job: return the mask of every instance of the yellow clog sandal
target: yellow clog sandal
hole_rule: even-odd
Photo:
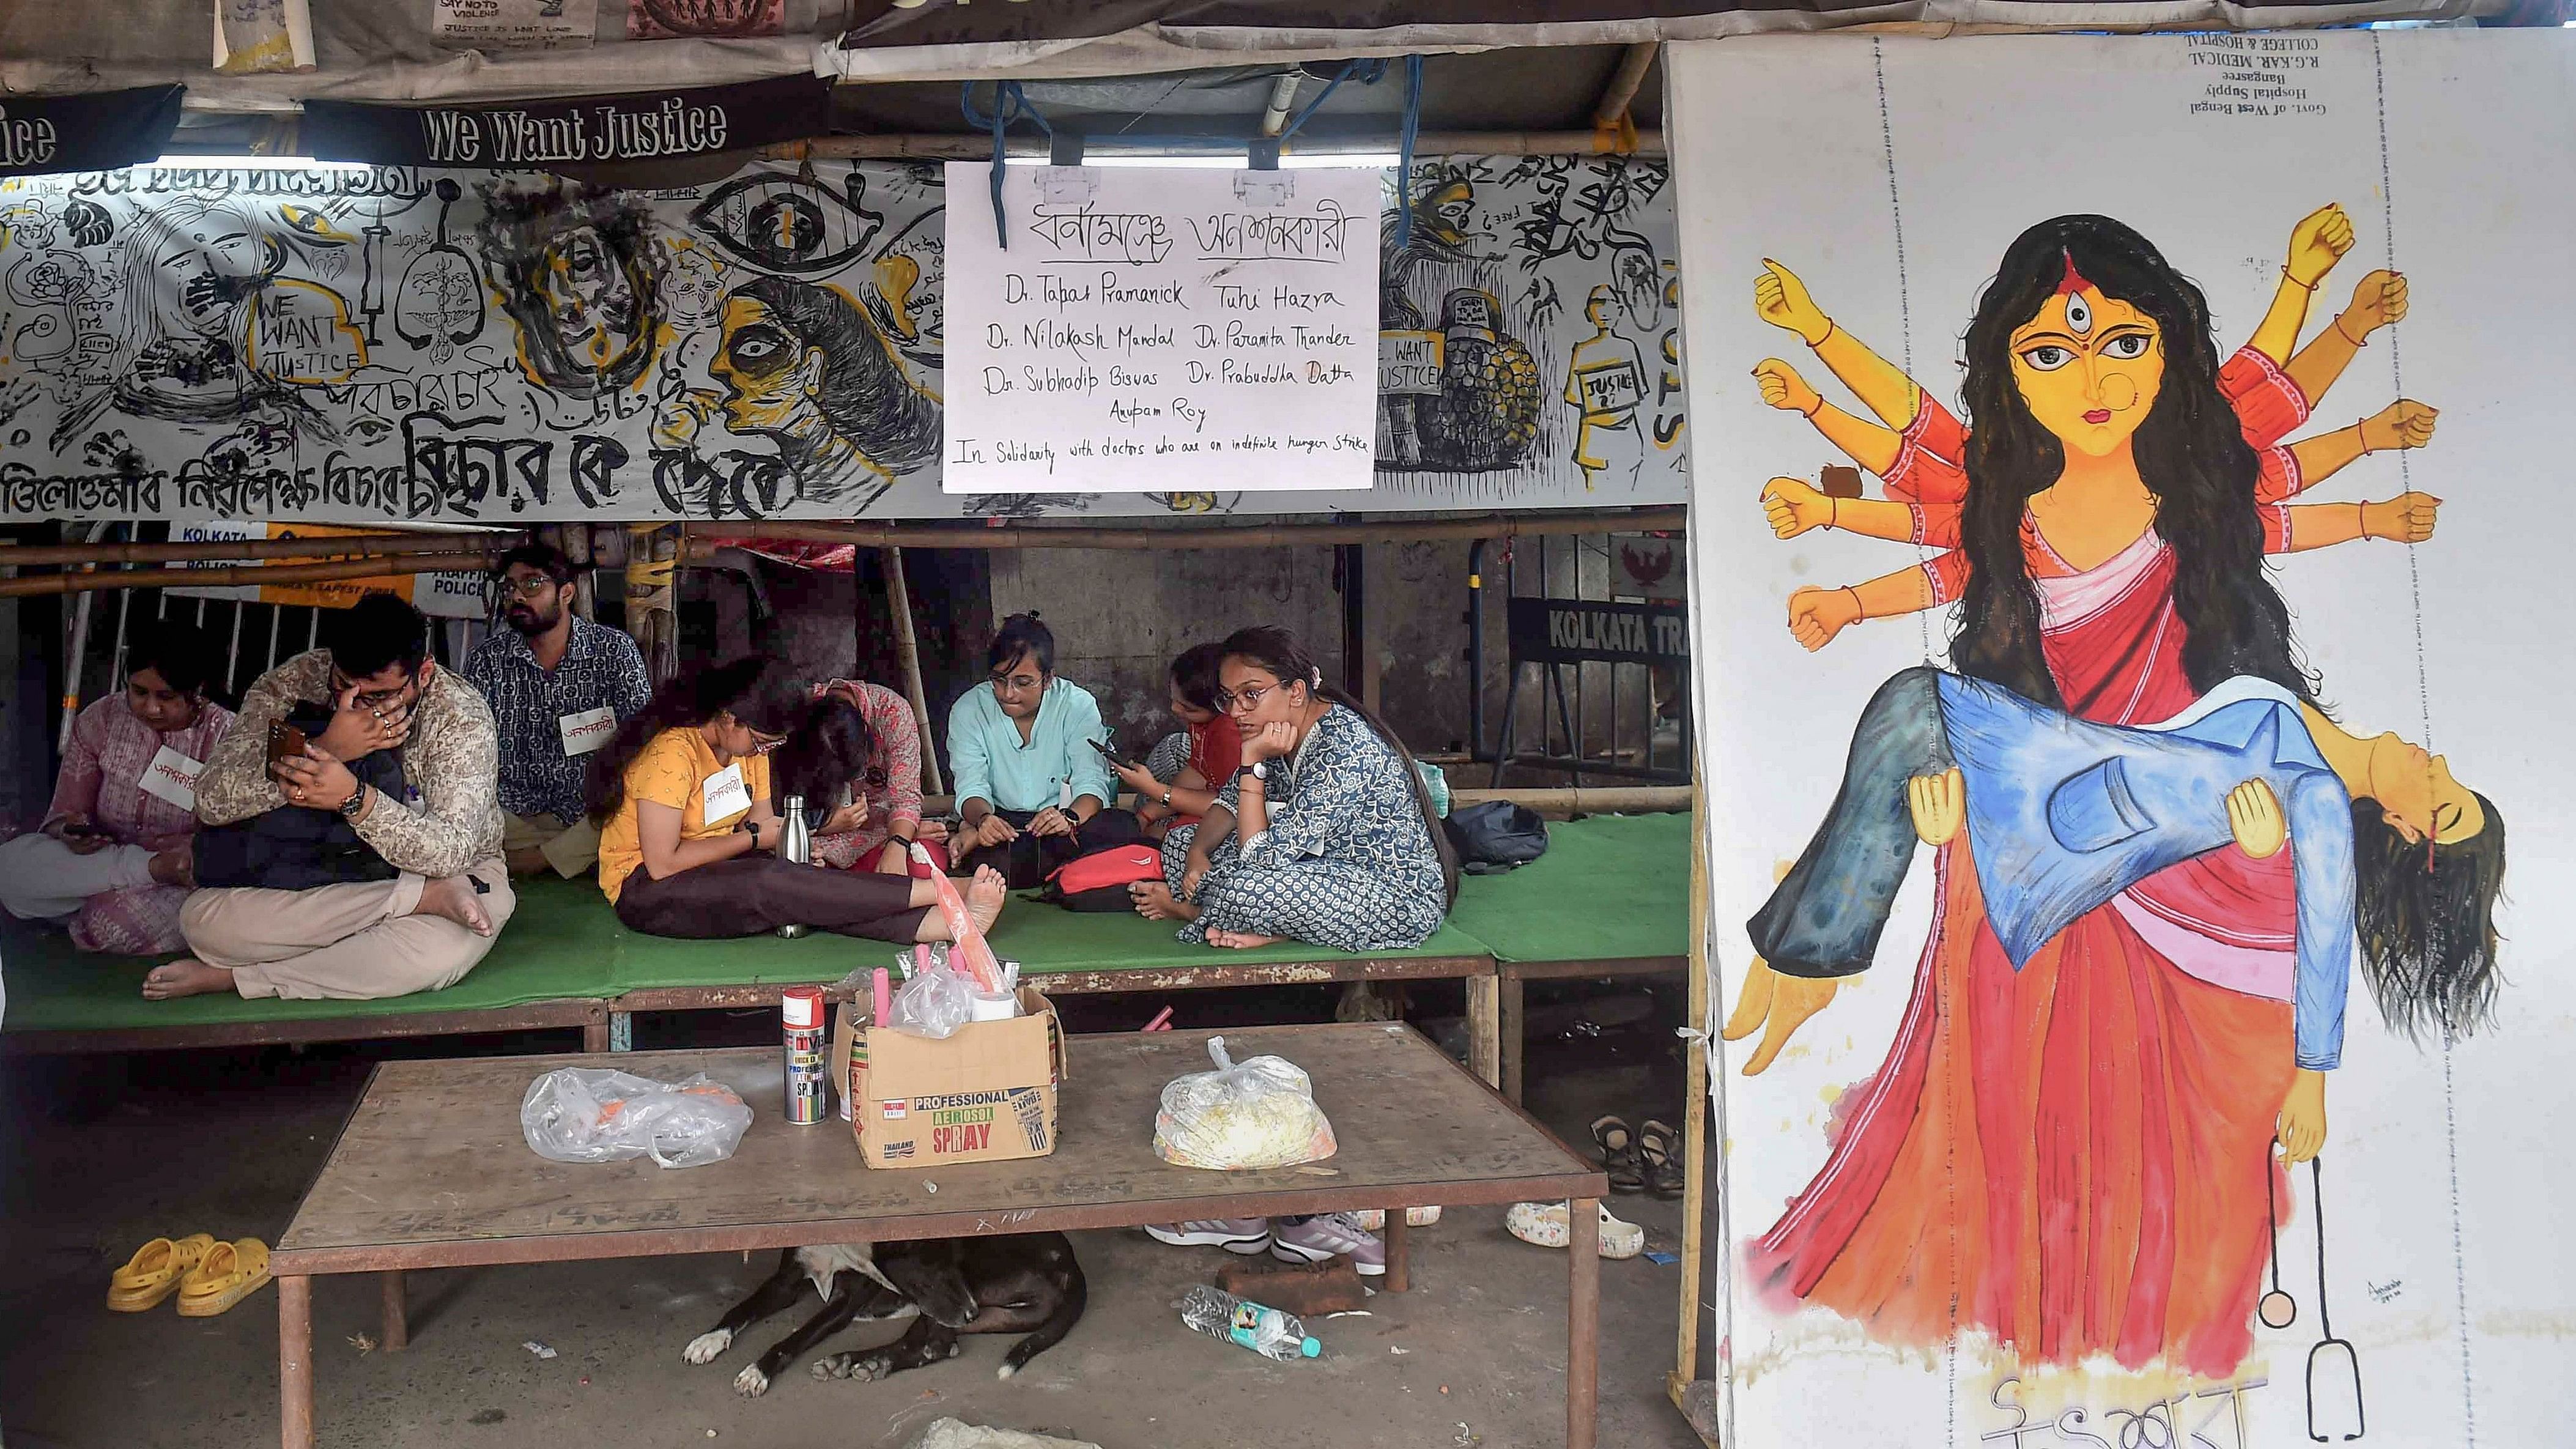
[[[271,1281],[268,1246],[256,1239],[247,1238],[229,1243],[216,1243],[197,1267],[186,1275],[179,1293],[178,1314],[187,1317],[209,1317],[222,1314]]]
[[[199,1265],[216,1243],[209,1235],[199,1233],[177,1239],[157,1238],[139,1248],[126,1264],[113,1271],[106,1304],[110,1311],[130,1313],[148,1311],[179,1289],[184,1276]]]

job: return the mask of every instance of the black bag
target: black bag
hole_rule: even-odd
[[[1460,807],[1441,822],[1464,872],[1476,875],[1499,874],[1536,859],[1547,851],[1549,840],[1544,820],[1534,811],[1514,803],[1499,801]]]
[[[304,890],[335,884],[392,880],[401,873],[358,836],[354,826],[335,811],[287,804],[231,825],[201,827],[194,836],[195,877],[199,887]],[[381,750],[346,764],[354,776],[390,800],[402,800],[406,791],[400,750]],[[330,723],[329,712],[313,706],[297,706],[286,721],[316,739]]]

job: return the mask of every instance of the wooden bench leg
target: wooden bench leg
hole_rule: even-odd
[[[388,1351],[400,1351],[408,1347],[408,1329],[404,1279],[402,1271],[386,1271],[379,1275],[381,1283],[383,1324],[381,1346]]]
[[[583,1027],[583,1050],[587,1053],[604,1053],[610,1050],[610,1023],[605,1019],[595,1022],[585,1023]]]
[[[1469,1048],[1468,1065],[1472,1073],[1491,1088],[1501,1086],[1501,1044],[1499,980],[1495,974],[1466,977]]]
[[[1525,1021],[1525,980],[1515,976],[1505,976],[1498,979],[1499,1007],[1499,1045],[1501,1064],[1501,1090],[1510,1101],[1518,1105],[1524,1099]]]
[[[279,1305],[281,1428],[281,1449],[313,1449],[315,1440],[311,1313],[310,1308],[311,1278],[303,1276],[286,1276],[276,1279]]]
[[[1409,1292],[1409,1247],[1410,1227],[1406,1207],[1393,1207],[1385,1210],[1384,1242],[1386,1251],[1386,1269],[1382,1285],[1383,1291],[1399,1294]]]
[[[1569,1449],[1593,1449],[1596,1444],[1599,1341],[1599,1200],[1576,1199],[1570,1202],[1570,1284],[1566,1443]]]

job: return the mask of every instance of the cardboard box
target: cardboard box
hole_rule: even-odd
[[[969,1023],[944,1041],[861,1025],[857,1007],[844,1007],[833,1037],[833,1071],[843,1091],[862,1156],[871,1167],[901,1168],[1039,1157],[1054,1151],[1064,1057],[1060,1022],[1051,1004],[1037,989],[1022,987],[1018,994],[1024,1015],[1007,1020]]]

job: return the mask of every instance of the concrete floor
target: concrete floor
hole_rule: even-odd
[[[1164,1249],[1135,1232],[1076,1235],[1091,1287],[1090,1311],[1070,1339],[1005,1384],[993,1376],[1007,1339],[971,1339],[962,1358],[876,1385],[812,1381],[799,1365],[761,1401],[735,1397],[731,1376],[791,1325],[785,1317],[754,1331],[715,1367],[687,1367],[678,1352],[771,1269],[770,1256],[722,1255],[412,1274],[413,1346],[398,1354],[358,1346],[378,1329],[375,1279],[322,1278],[315,1293],[318,1417],[323,1445],[559,1449],[563,1446],[901,1445],[938,1416],[1088,1439],[1111,1449],[1288,1449],[1292,1446],[1549,1446],[1561,1443],[1566,1260],[1505,1235],[1500,1209],[1458,1210],[1415,1237],[1414,1291],[1310,1329],[1327,1344],[1321,1362],[1282,1366],[1185,1332],[1172,1311],[1182,1291],[1222,1263],[1215,1249]],[[0,1065],[0,1419],[7,1446],[251,1446],[276,1442],[274,1290],[215,1320],[112,1315],[100,1304],[109,1271],[148,1237],[197,1231],[274,1240],[373,1063],[387,1055],[563,1049],[551,1036]],[[1532,987],[1531,1108],[1570,1142],[1601,1112],[1680,1121],[1679,984]],[[1681,1270],[1640,1259],[1603,1265],[1601,1444],[1627,1449],[1694,1449],[1698,1442],[1665,1398]],[[1184,1026],[1324,1017],[1330,1005],[1316,992],[1181,1003]],[[774,1040],[774,1015],[701,1015],[644,1022],[642,1046]],[[1614,1210],[1648,1227],[1650,1251],[1678,1251],[1679,1204],[1628,1197]],[[1076,1030],[1132,1025],[1156,1004],[1100,998],[1073,1005]],[[1416,1015],[1454,1009],[1429,990]],[[521,1346],[532,1339],[559,1352],[543,1361]],[[872,1341],[851,1333],[825,1350]]]

